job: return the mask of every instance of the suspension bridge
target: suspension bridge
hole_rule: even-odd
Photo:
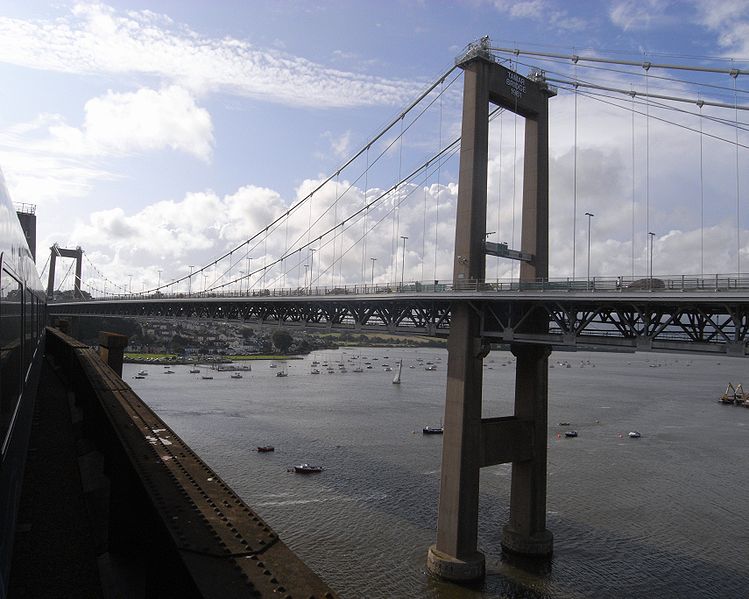
[[[552,554],[553,538],[545,523],[548,356],[553,346],[604,346],[630,349],[720,353],[745,357],[749,310],[749,276],[742,274],[743,237],[741,172],[746,170],[745,91],[736,82],[748,73],[730,64],[672,64],[497,48],[482,38],[328,177],[304,185],[297,202],[278,210],[251,235],[203,265],[161,282],[168,265],[153,269],[134,293],[131,284],[105,275],[84,253],[53,246],[50,261],[50,313],[55,316],[112,316],[238,320],[269,325],[356,331],[376,330],[448,337],[448,374],[437,543],[429,550],[428,567],[437,575],[456,580],[481,578],[485,561],[476,548],[479,468],[500,463],[513,463],[510,519],[501,540],[505,551],[542,556]],[[481,419],[482,363],[494,343],[507,343],[517,358],[515,413],[505,418]],[[76,257],[73,297],[60,299],[54,272],[56,258]],[[446,134],[445,117],[459,104],[462,116],[461,135]],[[610,234],[591,255],[593,219],[607,224]],[[681,268],[671,275],[654,275],[653,262]],[[80,269],[84,258],[92,272],[84,295]],[[616,153],[596,147],[596,139],[616,141]],[[608,123],[593,107],[601,106],[614,115]],[[430,146],[435,148],[414,161],[414,154]],[[462,103],[454,86],[463,79]]]

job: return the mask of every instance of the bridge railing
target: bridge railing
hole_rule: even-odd
[[[749,290],[749,274],[713,274],[709,275],[677,275],[650,277],[629,277],[625,276],[580,278],[555,278],[524,281],[505,279],[465,280],[456,282],[435,280],[398,283],[385,283],[264,289],[244,291],[201,291],[189,293],[137,293],[105,296],[81,301],[118,300],[161,300],[215,298],[260,298],[349,296],[353,295],[428,294],[451,292],[495,292],[499,293],[536,291],[541,292],[605,292],[620,293],[650,291],[669,292],[711,292]]]

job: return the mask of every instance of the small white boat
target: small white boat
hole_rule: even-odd
[[[435,427],[429,426],[425,426],[422,430],[423,434],[443,434],[444,432],[443,426]]]
[[[276,377],[287,377],[288,375],[289,374],[285,371],[280,371],[276,373]]]
[[[176,372],[170,369],[163,371],[164,374],[173,374]]]
[[[436,371],[436,365],[432,364],[425,366],[425,370],[428,371]]]
[[[237,372],[235,372],[230,375],[230,378],[235,379],[239,379],[243,378],[241,373]]]
[[[637,431],[632,431],[628,433],[628,436],[631,438],[639,438],[641,437],[641,433]]]
[[[399,384],[402,382],[401,381],[402,360],[397,363],[397,370],[392,382],[394,383],[392,384]]]
[[[142,369],[137,372],[137,376],[141,376],[144,377],[148,375],[148,373],[146,370]]]
[[[310,371],[310,374],[314,375],[318,375],[320,374],[320,370],[316,368],[315,368]]]
[[[204,380],[212,380],[213,378],[213,376],[211,375],[203,375],[201,378]]]
[[[191,368],[190,370],[189,368],[189,373],[192,374],[198,374],[200,373],[200,369],[198,368]]]

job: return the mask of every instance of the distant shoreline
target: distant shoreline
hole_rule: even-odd
[[[304,359],[304,356],[296,355],[276,355],[272,354],[254,355],[240,355],[218,356],[214,358],[187,358],[160,354],[156,354],[150,358],[145,354],[137,354],[138,358],[130,356],[126,353],[123,360],[124,363],[141,364],[187,365],[212,364],[223,364],[242,361],[278,361],[299,360]]]

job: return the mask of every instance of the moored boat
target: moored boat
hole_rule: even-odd
[[[428,434],[443,434],[444,430],[443,426],[435,427],[429,426],[425,426],[422,430],[423,434],[427,435]]]
[[[314,473],[321,473],[324,469],[322,466],[312,465],[305,463],[299,465],[295,465],[290,468],[289,467],[289,471],[297,473],[307,474]]]
[[[564,433],[566,438],[576,438],[578,435],[577,431],[573,430],[569,431],[567,431]]]
[[[641,437],[641,433],[637,431],[632,431],[628,433],[628,436],[631,438],[639,438]]]
[[[265,445],[267,446],[258,446],[256,450],[256,451],[261,453],[270,452],[274,452],[275,450],[274,446],[270,445]]]
[[[719,399],[719,403],[727,405],[736,403],[736,390],[730,382],[729,382],[723,394]],[[742,390],[742,396],[743,394],[743,388]]]

